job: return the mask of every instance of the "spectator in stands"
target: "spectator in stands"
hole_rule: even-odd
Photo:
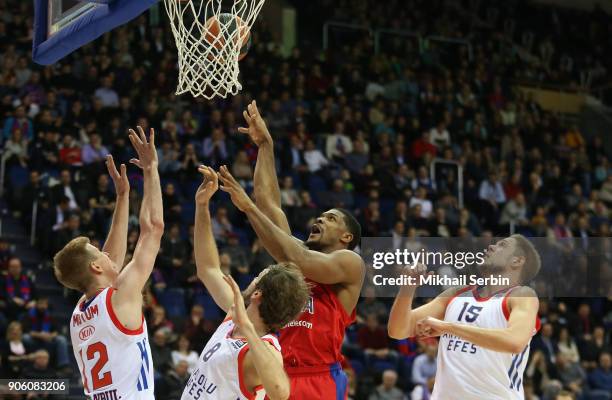
[[[386,321],[388,317],[388,310],[384,303],[377,299],[376,294],[375,287],[371,286],[368,286],[363,289],[363,302],[359,306],[357,310],[357,318],[359,323],[363,323],[366,322],[369,315],[373,315],[377,317],[380,321]]]
[[[205,315],[204,307],[196,303],[191,309],[190,314],[183,328],[184,336],[192,343],[200,342],[205,340],[208,341],[216,329],[217,325],[219,321],[213,319]]]
[[[189,371],[189,363],[185,360],[180,360],[179,362],[174,364],[172,369],[165,375],[160,383],[159,390],[156,386],[156,391],[158,394],[159,398],[170,399],[179,399],[183,392],[191,375],[191,371]]]
[[[344,182],[340,179],[334,179],[331,190],[326,192],[320,196],[320,202],[322,207],[327,209],[336,208],[345,208],[349,209],[353,207],[354,201],[352,194],[344,188]]]
[[[527,214],[527,206],[526,202],[525,197],[522,193],[518,193],[516,196],[506,203],[502,211],[499,223],[503,225],[509,225],[511,222],[518,226],[527,226],[529,222]]]
[[[369,156],[368,152],[366,148],[366,143],[362,140],[357,139],[353,141],[353,148],[351,152],[346,155],[344,163],[345,167],[352,173],[358,173],[362,171],[369,162]]]
[[[94,96],[100,100],[103,107],[116,108],[119,106],[119,97],[117,93],[113,88],[113,75],[108,75],[103,77],[101,82],[102,86],[95,91]]]
[[[187,260],[187,247],[186,243],[182,238],[180,234],[180,228],[178,224],[174,224],[170,228],[162,240],[160,255],[159,260],[159,265],[164,275],[165,280],[169,287],[180,287],[186,276],[184,276],[183,269],[184,264]]]
[[[397,353],[389,347],[390,345],[386,330],[380,323],[377,315],[368,315],[366,318],[366,324],[359,329],[357,333],[358,344],[363,350],[368,368],[375,368],[375,363],[382,361],[386,364],[390,365],[392,369],[397,369],[398,357]]]
[[[435,377],[436,370],[436,366],[437,344],[434,342],[427,342],[423,344],[423,353],[416,357],[412,365],[412,383],[417,384],[426,385],[429,379]]]
[[[293,178],[290,176],[285,176],[282,180],[282,186],[280,190],[281,198],[281,206],[291,208],[294,207],[299,206],[301,202],[297,190],[293,186]]]
[[[28,140],[23,135],[22,131],[19,129],[13,129],[11,136],[4,144],[2,157],[2,161],[5,162],[7,167],[14,165],[18,165],[22,167],[27,167],[27,161],[29,157],[28,152]]]
[[[445,147],[451,145],[451,140],[449,132],[446,127],[445,121],[440,121],[437,125],[430,130],[429,134],[429,138],[430,143],[438,148],[438,150],[442,150]]]
[[[26,113],[26,109],[24,105],[19,105],[15,108],[14,115],[7,118],[4,123],[3,134],[5,140],[9,139],[12,135],[15,130],[19,130],[22,132],[22,136],[28,140],[32,140],[34,136],[33,124],[31,120],[27,117]]]
[[[397,386],[398,375],[396,371],[390,369],[384,371],[382,375],[382,381],[381,385],[377,386],[375,391],[368,398],[368,400],[407,400],[406,396]]]
[[[579,364],[570,362],[564,353],[558,353],[556,356],[556,373],[559,379],[565,388],[573,393],[578,397],[582,396],[583,386],[586,380],[586,373]]]
[[[36,305],[35,296],[35,288],[31,279],[27,274],[23,272],[21,260],[17,257],[13,257],[8,261],[7,274],[3,279],[1,298],[4,303],[5,311],[6,316],[11,320],[20,319],[26,313]]]
[[[231,268],[234,270],[248,270],[249,263],[247,249],[239,243],[239,239],[238,235],[234,233],[230,233],[227,237],[227,244],[222,247],[222,252],[228,254],[231,259]]]
[[[203,154],[205,163],[213,167],[213,168],[217,168],[226,163],[227,163],[229,152],[227,143],[222,129],[218,128],[213,128],[211,136],[206,138],[203,143]]]
[[[329,163],[328,159],[326,158],[320,150],[316,148],[313,140],[309,139],[306,143],[305,149],[303,153],[303,157],[306,164],[309,172],[314,173],[318,172],[325,168]]]
[[[69,134],[64,134],[59,152],[59,165],[66,167],[77,167],[82,166],[82,150],[79,144],[73,136]]]
[[[55,236],[55,251],[60,249],[67,243],[71,240],[77,237],[82,235],[81,224],[81,219],[79,214],[68,214],[67,220],[57,232]]]
[[[155,305],[152,309],[151,315],[148,319],[148,325],[152,333],[153,332],[162,331],[166,336],[166,338],[172,333],[174,328],[174,324],[167,318],[166,311],[163,306],[159,305]]]
[[[554,331],[553,325],[550,323],[546,323],[542,325],[540,335],[534,338],[531,345],[534,351],[538,351],[538,350],[542,352],[549,368],[556,363],[556,354],[558,353],[558,349],[557,344],[553,337]]]
[[[427,197],[427,191],[425,187],[420,187],[416,189],[416,196],[410,199],[409,207],[412,208],[417,205],[420,205],[420,210],[419,217],[427,219],[431,215],[433,210],[433,206],[431,201]]]
[[[2,361],[2,376],[8,378],[17,378],[21,376],[22,371],[33,358],[33,349],[26,344],[23,340],[22,324],[17,321],[13,321],[8,326],[6,333],[6,341],[3,341],[0,347],[0,354]]]
[[[30,379],[36,379],[41,380],[50,379],[54,379],[58,377],[58,373],[54,368],[50,366],[50,355],[46,350],[42,349],[33,353],[33,364],[25,368],[23,372],[23,376],[27,376],[29,380]],[[46,398],[50,395],[43,393],[42,398]]]
[[[95,133],[91,133],[89,136],[89,143],[85,144],[82,148],[82,162],[87,165],[89,164],[100,163],[104,161],[109,153],[108,149],[103,145],[99,134]]]
[[[49,130],[43,133],[42,140],[35,140],[30,147],[30,157],[31,159],[29,163],[32,168],[53,170],[59,167],[59,148],[57,143],[59,135],[56,131]]]
[[[113,211],[115,207],[115,196],[112,191],[109,179],[107,174],[102,174],[98,176],[96,188],[89,200],[89,206],[92,213],[92,219],[97,232],[103,237],[102,233],[106,230],[110,223]]]
[[[569,363],[580,363],[580,356],[576,342],[570,334],[568,327],[561,327],[559,333],[558,344],[559,354],[563,354]]]
[[[326,156],[328,160],[332,160],[340,163],[344,162],[345,157],[352,152],[352,143],[348,136],[344,132],[344,123],[338,122],[335,126],[335,130],[333,134],[329,135],[326,140]]]
[[[580,351],[582,361],[582,365],[585,369],[590,370],[597,367],[597,363],[602,353],[607,352],[609,353],[612,350],[609,342],[605,334],[605,330],[603,326],[596,326],[593,330],[593,334],[586,338],[581,342]]]
[[[483,209],[482,211],[489,227],[494,227],[498,219],[499,208],[506,202],[505,194],[501,183],[498,179],[498,174],[495,172],[490,172],[487,180],[483,180],[480,185],[479,192],[479,197]]]
[[[197,353],[191,349],[189,340],[186,336],[182,335],[178,339],[176,343],[176,349],[171,352],[173,366],[176,367],[182,362],[187,362],[188,366],[188,372],[192,373],[196,367],[199,357]]]
[[[568,391],[562,390],[563,391],[559,391],[554,398],[554,400],[576,400],[576,397],[572,393]]]
[[[172,368],[172,359],[171,350],[168,344],[168,332],[162,329],[156,329],[153,334],[153,339],[150,344],[153,362],[155,369],[154,378],[156,383],[161,381],[162,377]]]
[[[67,169],[60,170],[60,183],[52,187],[52,196],[54,204],[59,204],[61,199],[65,197],[68,198],[68,209],[72,211],[79,210],[82,199],[79,198],[80,195],[78,187],[73,183],[72,178],[71,172]]]
[[[28,314],[23,319],[23,327],[27,333],[24,337],[24,341],[29,342],[29,346],[37,350],[42,349],[46,350],[49,354],[53,354],[55,361],[54,365],[59,369],[66,369],[69,365],[69,357],[68,342],[65,336],[58,333],[58,327],[50,313],[49,308],[49,300],[45,297],[39,297],[36,302],[36,306],[29,310]]]
[[[411,393],[410,400],[426,400],[430,399],[432,394],[435,381],[434,376],[428,379],[426,384],[420,384],[415,387]],[[533,397],[530,399],[526,397],[526,400],[535,400]]]
[[[228,217],[228,213],[226,207],[219,207],[216,211],[214,216],[212,220],[212,225],[213,233],[215,240],[219,243],[225,243],[229,234],[233,232],[233,227]]]
[[[612,398],[612,358],[609,352],[602,352],[599,358],[599,366],[589,374],[588,379],[591,389],[590,395],[594,397],[595,393],[603,398],[607,392],[608,398]]]

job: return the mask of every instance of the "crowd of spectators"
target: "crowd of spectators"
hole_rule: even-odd
[[[529,236],[609,238],[612,197],[612,170],[602,135],[586,138],[577,126],[567,126],[527,96],[513,90],[511,69],[528,73],[503,48],[486,41],[476,45],[470,61],[461,46],[450,52],[434,48],[421,54],[401,42],[372,57],[372,42],[363,40],[325,52],[311,42],[283,56],[265,19],[260,19],[253,34],[253,48],[241,64],[243,92],[227,100],[206,101],[174,96],[177,54],[170,30],[144,15],[54,65],[42,68],[30,62],[32,3],[0,1],[0,118],[2,158],[8,167],[4,200],[10,212],[30,228],[33,203],[37,203],[36,238],[47,269],[53,254],[74,236],[87,235],[97,246],[104,240],[114,206],[114,193],[103,160],[110,152],[118,163],[127,163],[133,153],[125,135],[128,127],[156,128],[167,230],[147,293],[146,313],[156,373],[156,389],[161,398],[179,398],[197,354],[223,317],[197,278],[193,255],[193,195],[201,180],[195,167],[203,163],[216,168],[225,164],[249,191],[258,149],[237,131],[245,105],[254,97],[275,139],[282,202],[296,237],[305,237],[315,216],[328,207],[344,207],[353,211],[362,224],[364,236],[459,236],[508,235],[511,226]],[[541,300],[542,329],[534,341],[524,381],[526,399],[610,399],[612,384],[610,353],[611,302],[603,298]],[[358,308],[358,322],[348,330],[344,346],[351,399],[428,399],[435,380],[436,341],[390,340],[385,329],[390,300],[377,298],[373,288],[366,288]],[[53,321],[46,298],[37,295],[32,271],[24,271],[7,242],[0,240],[1,287],[0,326],[7,331],[2,346],[2,377],[65,376],[71,374],[65,321]],[[424,33],[453,34],[449,30],[476,38],[483,38],[482,31],[436,10],[437,1],[414,1],[400,13],[401,2],[323,1],[298,4],[299,18],[308,18],[314,3],[329,16],[351,18],[355,11],[379,25],[412,29],[424,24]],[[240,214],[221,193],[214,205],[213,232],[221,251],[220,266],[243,286],[272,261]],[[137,242],[140,175],[135,169],[128,172],[132,183],[127,262]],[[429,177],[429,164],[437,157],[464,166],[463,208],[458,201],[458,179],[455,168],[441,168],[436,179]],[[601,25],[589,30],[590,21],[575,20],[583,32],[599,37]],[[556,55],[575,51],[552,37]],[[593,63],[605,63],[611,52],[594,50]],[[540,39],[538,24],[520,20]],[[554,80],[554,68],[537,78]],[[566,15],[547,7],[549,15]],[[302,41],[308,42],[308,29],[304,28]],[[448,25],[455,20],[462,30]]]
[[[432,38],[439,37],[470,42],[476,52],[484,51],[491,56],[491,62],[495,64],[496,75],[517,81],[553,87],[570,87],[574,90],[589,90],[610,86],[609,73],[612,67],[612,56],[606,51],[612,44],[612,18],[597,4],[590,10],[552,7],[528,0],[497,1],[493,0],[472,1],[468,0],[447,1],[443,0],[393,0],[382,2],[371,0],[328,0],[309,2],[294,0],[293,5],[299,8],[304,19],[301,28],[320,40],[321,28],[309,22],[321,15],[328,15],[329,19],[361,27],[354,30],[338,27],[339,36],[335,44],[341,45],[351,40],[372,44],[372,39],[363,28],[392,30],[404,32],[399,34],[387,31],[380,37],[380,47],[391,51],[389,56],[413,56],[419,49],[419,45],[426,47],[425,62],[438,60],[449,62],[445,58],[454,46]],[[612,93],[608,90],[604,96],[609,104],[612,100]],[[378,77],[379,82],[389,80],[388,75],[383,74]],[[419,35],[425,42],[419,44],[414,35]],[[462,53],[463,58],[468,55],[466,46]],[[330,41],[335,40],[332,27]]]

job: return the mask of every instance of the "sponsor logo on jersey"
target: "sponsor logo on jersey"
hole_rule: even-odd
[[[310,296],[308,301],[303,310],[303,313],[307,312],[310,314],[314,314],[314,300],[312,296]]]
[[[304,327],[308,329],[312,329],[313,325],[311,322],[300,320],[295,320],[290,322],[283,327],[283,329],[291,327]]]
[[[236,350],[238,350],[245,346],[247,344],[246,340],[240,339],[239,340],[231,341],[230,343],[232,347]]]
[[[95,331],[95,327],[91,325],[87,325],[80,329],[80,330],[78,334],[80,340],[85,341],[91,337],[94,333]]]
[[[83,312],[73,314],[72,321],[72,326],[77,327],[86,322],[98,316],[99,315],[98,306],[97,304],[90,306]]]

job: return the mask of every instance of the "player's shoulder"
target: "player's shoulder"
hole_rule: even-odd
[[[439,294],[438,297],[446,298],[449,300],[466,292],[470,291],[473,287],[473,286],[464,285],[461,285],[457,286],[453,286],[449,287]]]
[[[508,292],[508,297],[513,298],[538,298],[537,294],[534,289],[528,286],[517,286],[515,287],[510,289],[509,294]]]
[[[360,266],[364,264],[362,257],[353,250],[343,249],[339,249],[341,250],[336,250],[329,254],[333,257],[341,261],[353,264],[353,263]]]

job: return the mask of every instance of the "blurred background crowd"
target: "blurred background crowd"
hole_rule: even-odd
[[[363,236],[503,236],[513,232],[555,238],[609,238],[612,201],[612,169],[605,145],[611,134],[585,135],[574,121],[543,110],[531,97],[513,89],[517,80],[563,84],[575,91],[605,81],[612,66],[612,19],[601,10],[585,13],[533,5],[524,1],[482,2],[478,15],[466,15],[467,2],[420,1],[293,1],[298,17],[299,46],[284,56],[266,18],[257,21],[251,50],[241,65],[242,93],[227,100],[204,101],[174,96],[177,53],[169,27],[147,14],[101,38],[51,67],[31,63],[32,3],[0,0],[0,146],[6,171],[1,206],[3,227],[0,241],[0,328],[7,336],[0,343],[1,377],[69,377],[76,399],[81,391],[68,340],[67,323],[77,294],[63,290],[51,275],[51,256],[69,240],[84,234],[100,246],[107,233],[116,198],[103,161],[107,153],[123,164],[133,156],[126,132],[128,127],[156,128],[167,232],[147,292],[146,314],[156,372],[156,390],[162,399],[178,399],[201,350],[223,316],[197,278],[193,256],[194,194],[200,182],[197,165],[227,166],[250,191],[257,148],[238,132],[244,107],[254,97],[275,140],[282,201],[296,237],[305,238],[315,215],[334,206],[352,210],[362,224]],[[609,292],[593,298],[541,299],[542,329],[534,339],[524,381],[526,399],[612,399],[612,366],[610,340],[612,310]],[[385,329],[391,299],[377,298],[375,288],[366,288],[357,310],[359,321],[348,330],[344,346],[351,399],[428,399],[435,377],[436,340],[390,340]],[[214,204],[213,231],[221,252],[221,267],[243,286],[272,261],[242,216],[220,192]],[[321,15],[336,20],[471,40],[473,47],[432,45],[422,49],[409,39],[386,40],[375,55],[372,38],[340,32],[331,36],[329,50],[321,48]],[[127,262],[137,240],[141,176],[131,166],[128,171],[132,185]],[[448,161],[432,179],[429,168],[434,158]],[[456,163],[464,168],[463,188],[459,186]],[[32,247],[27,234],[33,230]]]

